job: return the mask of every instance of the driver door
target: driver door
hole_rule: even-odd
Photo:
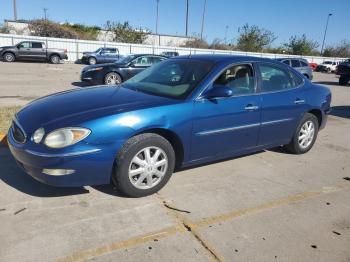
[[[241,64],[231,66],[224,70],[220,76],[215,80],[211,88],[220,85],[224,85],[232,89],[233,94],[231,97],[208,99],[205,96],[198,99],[194,102],[194,114],[191,153],[191,161],[197,161],[232,154],[257,146],[261,114],[261,104],[260,97],[256,92],[256,79],[254,70],[252,65],[248,64]]]

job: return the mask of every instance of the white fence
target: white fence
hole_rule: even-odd
[[[302,57],[306,59],[310,62],[321,63],[326,60],[335,61],[340,61],[345,59],[343,58],[328,58],[312,56],[297,56],[281,54],[244,52],[220,50],[187,48],[178,47],[162,46],[153,45],[135,44],[119,43],[113,42],[95,41],[71,39],[38,37],[34,36],[28,36],[5,34],[0,34],[0,46],[14,45],[21,41],[29,40],[36,41],[41,41],[46,43],[47,47],[52,48],[56,48],[67,49],[68,57],[68,61],[75,61],[81,57],[84,51],[93,51],[101,47],[114,47],[119,48],[120,54],[124,55],[132,53],[134,54],[141,53],[159,54],[165,51],[177,51],[180,55],[195,54],[224,54],[239,55],[254,56],[272,58],[272,59],[282,57]]]

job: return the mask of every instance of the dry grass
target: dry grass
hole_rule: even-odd
[[[0,133],[2,134],[6,134],[11,124],[12,119],[15,113],[18,112],[21,107],[15,106],[13,107],[0,107]]]

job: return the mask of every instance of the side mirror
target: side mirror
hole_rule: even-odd
[[[131,61],[129,64],[130,67],[135,67],[135,61]]]
[[[211,99],[213,98],[217,98],[230,97],[233,95],[233,91],[228,87],[223,85],[214,84],[211,89],[209,89],[206,93],[205,91],[204,97]]]

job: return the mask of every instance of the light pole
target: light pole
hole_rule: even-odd
[[[327,17],[327,19],[324,35],[322,45],[321,51],[321,55],[323,55],[324,44],[325,42],[327,30],[330,16],[332,16],[332,13],[329,13]]]
[[[186,26],[185,35],[188,36],[188,18],[189,4],[189,0],[187,0],[186,3]]]
[[[156,6],[156,34],[158,34],[158,25],[159,11],[159,0],[156,0],[157,5]]]
[[[201,30],[200,38],[202,41],[203,37],[204,23],[205,18],[206,4],[207,0],[204,0],[204,4],[202,17]]]
[[[14,19],[16,22],[17,18],[17,13],[16,0],[13,0],[13,5]]]

